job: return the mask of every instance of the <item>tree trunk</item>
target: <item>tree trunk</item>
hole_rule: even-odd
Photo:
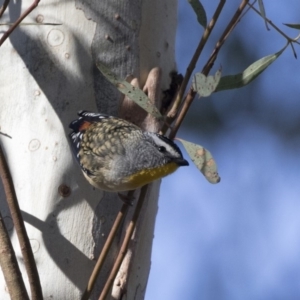
[[[0,135],[13,178],[19,202],[34,252],[42,286],[44,299],[79,299],[87,284],[90,275],[121,204],[115,193],[104,193],[91,187],[86,181],[72,158],[67,139],[69,123],[76,118],[77,111],[83,109],[117,115],[122,96],[102,75],[95,66],[95,61],[100,60],[122,79],[130,74],[139,78],[143,86],[150,70],[158,65],[162,70],[161,90],[167,89],[170,80],[169,72],[175,68],[174,56],[177,4],[170,0],[98,1],[94,0],[60,1],[44,0],[23,22],[37,22],[42,26],[19,26],[1,48],[0,87],[0,121],[1,131],[10,135],[12,139]],[[128,299],[143,299],[150,267],[151,250],[159,187],[159,182],[150,185],[149,200],[142,213],[138,227],[122,268],[125,273],[120,274],[113,290],[113,300],[126,288]],[[8,215],[2,188],[0,194],[1,211],[12,236],[13,243],[26,285],[27,277],[22,262],[20,248]],[[109,272],[118,247],[118,241],[116,241],[98,280],[92,299],[97,299]],[[32,2],[27,1],[11,1],[2,22],[13,22]],[[2,274],[0,278],[0,290],[1,300],[9,299]],[[62,25],[41,25],[44,23],[57,23]],[[122,227],[123,233],[126,228],[127,220]],[[129,115],[135,112],[127,111]]]

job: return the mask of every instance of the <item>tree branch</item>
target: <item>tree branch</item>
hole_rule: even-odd
[[[24,261],[24,264],[28,275],[31,292],[32,300],[39,300],[43,299],[42,290],[38,273],[33,254],[31,246],[28,238],[23,220],[18,203],[17,198],[9,168],[0,144],[0,174],[3,184],[4,189],[6,196],[7,201],[16,231],[18,238]]]
[[[0,47],[9,36],[16,28],[22,21],[25,17],[29,15],[38,5],[40,1],[41,0],[35,0],[31,6],[19,17],[12,27],[9,28],[3,35],[0,40]]]
[[[7,7],[9,3],[9,0],[5,0],[1,8],[0,9],[0,18],[1,18]]]
[[[243,0],[224,31],[216,45],[209,59],[203,69],[202,73],[207,76],[213,65],[222,46],[229,35],[235,27],[238,22],[243,11],[249,0]],[[173,140],[180,126],[195,97],[196,93],[191,87],[186,97],[185,98],[183,106],[173,128],[172,129],[169,136]]]
[[[128,202],[124,202],[118,214],[106,240],[102,250],[95,266],[91,275],[87,286],[82,296],[81,300],[88,300],[93,289],[104,262],[107,255],[110,249],[115,236],[118,229],[120,225],[127,213],[129,206]],[[129,199],[132,195],[133,195],[134,191],[130,191],[128,194]]]
[[[219,4],[209,24],[206,28],[201,38],[197,48],[192,58],[188,67],[182,83],[180,87],[179,91],[172,108],[169,112],[167,116],[168,118],[173,119],[174,119],[176,115],[184,93],[186,89],[187,85],[194,70],[197,62],[208,39],[218,19],[221,12],[226,1],[227,0],[220,0]],[[167,120],[167,123],[170,123],[171,120]]]
[[[1,267],[5,280],[9,294],[11,299],[20,299],[29,300],[28,294],[19,268],[16,256],[3,220],[1,213],[0,214],[0,263]]]
[[[216,45],[210,58],[204,67],[202,71],[203,75],[208,75],[208,74],[212,67],[216,59],[219,52],[219,51],[229,35],[235,27],[238,22],[239,22],[240,18],[241,15],[246,5],[248,4],[249,0],[243,0],[242,2],[233,16],[231,20],[224,31]]]
[[[114,265],[108,278],[103,289],[99,298],[99,300],[104,300],[108,294],[110,290],[114,280],[120,267],[125,255],[127,251],[128,246],[137,222],[137,220],[143,206],[144,200],[145,200],[148,188],[148,185],[144,185],[141,189],[140,195],[131,221],[128,226],[124,239],[117,257],[115,261]]]

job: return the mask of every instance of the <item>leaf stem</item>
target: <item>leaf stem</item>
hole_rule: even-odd
[[[300,42],[298,42],[300,35],[299,35],[295,38],[291,38],[288,36],[281,30],[269,19],[262,15],[252,4],[248,3],[249,6],[258,14],[268,23],[278,32],[284,37],[286,38],[289,43],[293,43],[294,42],[298,44],[300,44]]]

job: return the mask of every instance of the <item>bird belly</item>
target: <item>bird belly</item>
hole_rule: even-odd
[[[151,169],[146,169],[138,172],[125,178],[122,185],[126,186],[128,190],[130,190],[138,188],[143,186],[151,182],[166,176],[174,172],[178,167],[179,166],[175,163],[169,163],[169,164],[159,167]]]
[[[112,192],[116,192],[132,190],[139,188],[149,183],[166,176],[174,172],[179,166],[175,163],[170,163],[160,167],[150,169],[146,169],[126,177],[120,182],[116,182],[111,180],[105,180],[103,177],[101,181],[96,181],[94,180],[83,172],[83,173],[90,184],[99,189],[106,191]]]

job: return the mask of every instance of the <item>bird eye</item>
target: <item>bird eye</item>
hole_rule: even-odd
[[[163,146],[159,146],[161,147],[158,147],[158,150],[161,152],[165,152],[166,150],[167,149]]]

